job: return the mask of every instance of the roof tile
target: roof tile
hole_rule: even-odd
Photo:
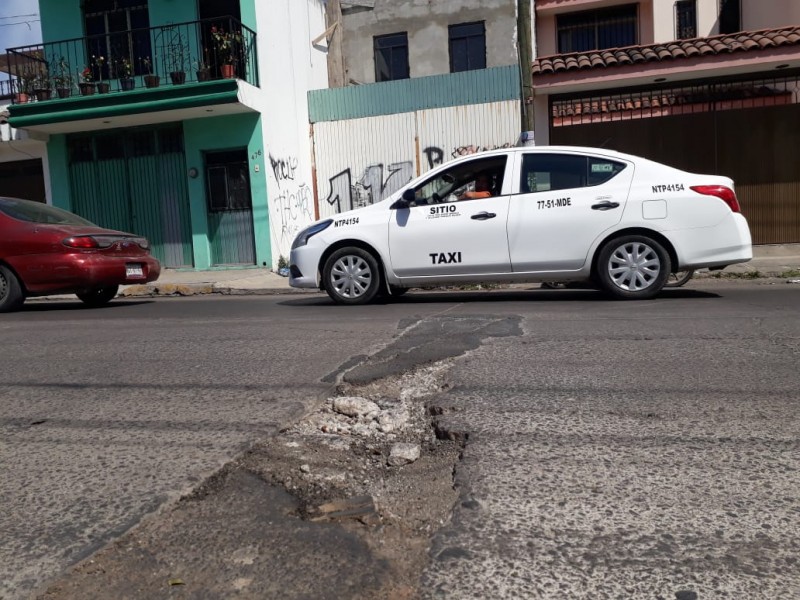
[[[532,75],[544,75],[566,71],[595,69],[641,63],[743,52],[755,52],[768,48],[791,45],[800,45],[800,25],[766,30],[677,41],[666,44],[656,44],[550,56],[537,59],[532,65]]]

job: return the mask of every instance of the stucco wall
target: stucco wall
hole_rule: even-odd
[[[778,27],[788,25],[800,25],[800,3],[796,0],[742,0],[742,25],[744,30],[755,30]]]
[[[410,77],[417,77],[450,73],[448,34],[448,26],[463,23],[485,21],[487,67],[510,65],[517,62],[516,37],[516,0],[437,0],[433,2],[421,2],[417,0],[375,0],[373,9],[346,10],[343,15],[343,51],[345,59],[346,79],[364,83],[375,82],[373,36],[404,32],[408,32]]]
[[[280,256],[288,257],[292,241],[299,230],[315,220],[308,111],[306,98],[308,90],[327,87],[327,61],[324,49],[312,47],[311,41],[326,30],[323,0],[262,0],[256,3],[256,16],[258,27],[258,57],[261,70],[261,84],[266,93],[261,107],[263,132],[265,144],[264,168],[266,172],[266,198],[253,198],[254,205],[266,202],[269,209],[269,237],[271,241],[272,267],[276,267]]]

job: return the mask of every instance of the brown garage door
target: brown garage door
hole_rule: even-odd
[[[726,81],[702,86],[621,92],[613,96],[560,98],[555,96],[551,103],[550,144],[600,146],[639,155],[692,172],[726,175],[734,179],[743,214],[748,218],[755,244],[800,243],[800,152],[794,151],[800,144],[800,107],[797,77],[788,77],[783,79]]]

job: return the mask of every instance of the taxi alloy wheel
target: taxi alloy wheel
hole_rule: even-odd
[[[25,297],[18,279],[14,273],[8,268],[0,264],[0,312],[9,312],[17,309],[23,304]]]
[[[90,307],[99,307],[108,304],[117,294],[119,286],[113,285],[115,286],[102,286],[82,291],[76,294],[81,301],[86,305]]]
[[[336,302],[342,304],[365,304],[374,299],[381,286],[378,264],[374,256],[367,251],[356,247],[346,247],[336,251],[327,259],[323,272],[324,287],[329,296]]]
[[[664,286],[671,270],[669,255],[663,247],[653,239],[646,236],[634,235],[610,240],[601,250],[598,263],[598,276],[605,291],[618,298],[627,299],[649,299],[659,293]]]

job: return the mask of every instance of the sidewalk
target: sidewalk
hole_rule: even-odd
[[[164,269],[159,280],[150,284],[123,286],[120,292],[122,296],[185,296],[216,293],[233,295],[254,294],[305,293],[311,291],[289,288],[288,277],[281,276],[269,269],[261,268],[247,268],[228,270],[191,271]],[[800,244],[791,245],[754,246],[754,258],[750,262],[731,266],[720,272],[724,276],[751,278],[768,277],[787,277],[794,280],[800,279]]]

